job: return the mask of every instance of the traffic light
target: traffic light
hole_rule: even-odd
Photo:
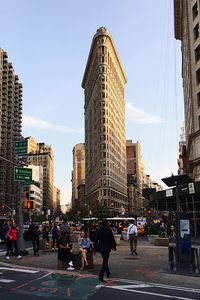
[[[27,201],[27,209],[32,209],[33,207],[33,201]]]
[[[33,200],[24,200],[23,203],[23,208],[26,209],[35,209],[36,207],[36,202]]]

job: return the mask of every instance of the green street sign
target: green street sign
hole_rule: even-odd
[[[19,167],[15,167],[14,172],[14,180],[17,181],[22,181],[27,182],[28,180],[28,182],[32,181],[32,169],[28,168]]]
[[[23,140],[15,142],[15,144],[14,151],[15,155],[20,155],[27,154],[27,149],[28,145],[27,140]]]

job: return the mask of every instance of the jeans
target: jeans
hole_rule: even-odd
[[[9,256],[11,249],[12,251],[12,246],[14,246],[16,253],[16,255],[18,255],[18,251],[17,240],[12,240],[14,241],[10,240],[7,240],[7,244],[6,242],[7,246],[7,251],[6,256]]]
[[[105,271],[108,277],[110,275],[110,271],[108,266],[108,262],[110,253],[110,251],[105,251],[107,252],[101,252],[101,253],[103,260],[101,269],[99,273],[99,279],[102,280],[104,276]]]
[[[32,239],[32,242],[34,254],[35,256],[38,252],[39,254],[39,239]]]

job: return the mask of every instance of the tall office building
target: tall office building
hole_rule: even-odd
[[[72,181],[72,207],[75,207],[76,205],[76,200],[78,200],[78,187],[85,184],[85,144],[83,143],[82,143],[75,145],[75,147],[73,149],[73,162]]]
[[[22,117],[22,84],[20,83],[17,74],[16,76],[11,62],[9,64],[7,54],[4,50],[0,48],[0,204],[5,204],[15,210],[16,206],[18,197],[17,196],[17,183],[14,182],[14,166],[9,162],[2,159],[3,158],[13,162],[14,159],[14,147],[15,141],[19,141],[21,137]]]
[[[49,208],[52,214],[54,210],[53,202],[53,198],[54,178],[54,154],[52,146],[49,146],[44,143],[37,143],[35,139],[33,137],[29,137],[27,138],[28,144],[28,163],[37,166],[42,166],[43,168],[43,208],[45,213],[46,213]]]
[[[55,216],[59,216],[61,213],[60,196],[60,189],[55,186],[54,185],[53,196],[53,202],[54,200],[53,205],[54,207],[53,208],[54,214]]]
[[[185,125],[187,151],[188,161],[188,174],[196,181],[200,181],[200,2],[196,0],[174,0],[174,12],[175,34],[175,38],[181,41],[182,59],[182,72],[184,95]]]
[[[92,207],[98,203],[103,206],[111,207],[117,212],[122,206],[127,207],[127,193],[126,170],[126,150],[125,127],[125,111],[124,86],[127,82],[113,39],[105,27],[101,27],[97,31],[93,38],[86,67],[83,78],[82,85],[85,96],[85,177],[85,193],[87,203]]]
[[[129,206],[130,212],[134,214],[140,216],[143,205],[143,201],[142,192],[143,186],[144,168],[144,164],[142,160],[141,147],[140,143],[139,142],[133,143],[132,140],[127,140],[126,142],[126,146],[127,168],[127,177],[129,201]]]

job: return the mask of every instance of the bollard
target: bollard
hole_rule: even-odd
[[[169,246],[168,248],[169,250],[168,265],[169,270],[172,271],[174,270],[174,251],[173,246]]]

